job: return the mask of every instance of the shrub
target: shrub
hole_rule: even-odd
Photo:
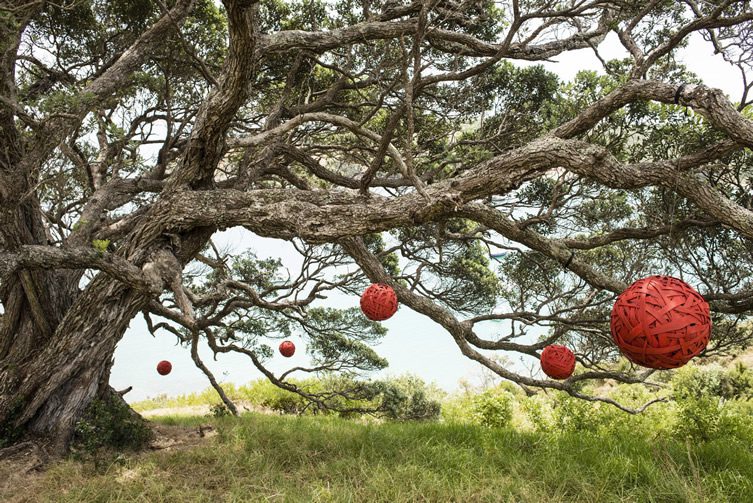
[[[676,403],[676,416],[673,430],[679,436],[702,440],[709,440],[722,437],[735,436],[748,436],[750,431],[750,419],[748,414],[743,413],[745,407],[739,405],[739,399],[751,397],[751,372],[746,368],[739,366],[732,369],[726,369],[718,365],[705,367],[687,366],[677,371],[672,380],[673,397]]]
[[[512,419],[514,398],[512,394],[499,388],[492,388],[474,397],[471,404],[471,414],[475,422],[483,426],[492,427],[503,427],[508,425]]]
[[[296,385],[310,393],[321,393],[326,396],[322,399],[325,408],[310,403],[306,398],[278,387],[266,380],[260,379],[237,389],[244,399],[255,405],[271,409],[284,414],[329,414],[336,413],[342,417],[353,417],[361,415],[346,409],[357,409],[372,410],[390,419],[403,420],[426,420],[435,419],[439,416],[441,405],[438,399],[442,393],[438,388],[429,386],[419,378],[409,375],[377,381],[357,381],[347,376],[326,375],[320,378],[293,381]]]
[[[230,410],[228,408],[224,403],[215,403],[210,406],[210,412],[209,414],[213,417],[218,418],[232,415]]]
[[[724,412],[721,416],[718,426],[718,432],[725,436],[736,438],[748,443],[753,442],[753,403],[747,400],[736,400],[725,403],[724,408]]]
[[[306,400],[301,396],[278,387],[266,379],[259,379],[239,388],[239,392],[244,399],[255,405],[273,410],[280,413],[293,414],[297,414],[303,412],[307,404]]]
[[[433,386],[429,386],[420,378],[410,375],[402,376],[381,381],[383,388],[381,395],[381,407],[385,412],[387,418],[399,420],[435,420],[439,418],[441,411],[440,399],[444,396],[444,392]]]
[[[630,414],[615,407],[604,404],[600,409],[601,414],[606,416],[601,422],[601,427],[611,434],[624,433],[633,436],[637,435],[646,438],[652,438],[665,436],[671,432],[675,413],[675,406],[665,401],[652,404],[642,412],[637,414]],[[638,385],[620,384],[611,390],[608,396],[623,405],[633,408],[639,408],[651,400],[661,397],[666,397],[666,391],[652,392],[646,386]]]
[[[725,368],[719,365],[713,365],[702,367],[691,365],[686,366],[675,372],[671,382],[675,399],[681,400],[706,396],[714,396],[727,400],[753,398],[753,371],[739,364],[732,368]]]
[[[547,396],[542,394],[537,394],[532,396],[527,397],[520,402],[522,410],[530,426],[534,431],[543,432],[547,432],[551,431],[553,427],[552,420],[552,413],[551,402]]]
[[[165,394],[161,394],[151,398],[131,404],[131,407],[135,410],[141,412],[154,409],[202,405],[209,405],[215,402],[218,397],[216,390],[211,386],[202,391],[177,396],[169,397]],[[239,400],[247,398],[243,395],[242,388],[238,389],[233,383],[221,383],[222,387],[226,395],[232,400]]]
[[[603,425],[607,422],[607,418],[602,409],[604,404],[596,402],[590,402],[577,398],[571,396],[563,392],[555,392],[552,401],[553,408],[552,413],[552,426],[556,431],[571,432],[593,432]]]
[[[707,397],[687,397],[677,402],[676,418],[674,429],[675,433],[681,437],[695,439],[708,440],[716,437],[719,432],[720,420],[722,405],[720,397],[709,396]]]
[[[92,453],[99,449],[109,447],[119,450],[129,449],[136,450],[143,448],[153,439],[153,433],[146,421],[132,411],[124,401],[113,398],[94,400],[87,409],[82,419],[75,424],[73,443],[76,447],[87,453]]]

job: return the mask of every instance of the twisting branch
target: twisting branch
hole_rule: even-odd
[[[236,416],[239,414],[236,405],[230,399],[216,380],[212,373],[199,357],[198,352],[198,331],[195,331],[191,341],[191,357],[197,367],[204,373],[211,384],[220,397],[222,401],[232,414]]]
[[[538,380],[515,373],[505,368],[496,361],[485,356],[472,348],[468,341],[474,336],[471,323],[458,321],[450,312],[438,306],[429,300],[419,296],[387,276],[377,258],[370,253],[359,238],[348,238],[340,241],[341,246],[348,252],[373,282],[387,283],[394,288],[401,303],[422,314],[427,316],[444,327],[450,334],[461,351],[464,355],[488,368],[504,379],[530,387],[559,389],[579,398],[586,397],[573,387],[573,383],[579,380],[579,376],[574,376],[563,382]],[[593,372],[587,378],[608,378],[627,383],[636,383],[643,382],[646,376],[630,376],[615,372]],[[615,406],[626,412],[633,414],[643,411],[650,403],[639,409],[631,409],[607,397],[589,397],[593,401],[601,401]],[[511,343],[500,344],[494,349],[509,349],[537,356],[533,348]]]

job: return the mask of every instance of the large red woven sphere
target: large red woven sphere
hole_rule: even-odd
[[[160,361],[157,365],[157,372],[161,375],[167,375],[171,372],[172,368],[171,362],[164,360]]]
[[[566,379],[571,376],[574,370],[576,361],[575,357],[572,351],[565,346],[557,345],[549,345],[544,348],[541,354],[540,361],[542,369],[548,377],[555,379]]]
[[[613,308],[611,318],[611,332],[614,341],[624,355],[633,362],[646,367],[658,369],[667,369],[680,367],[704,350],[710,338],[711,324],[709,305],[698,292],[681,280],[667,276],[651,276],[633,283],[619,296]]]
[[[374,321],[382,321],[387,319],[394,315],[398,308],[398,304],[397,297],[394,291],[390,286],[383,284],[371,284],[363,293],[360,300],[361,309],[368,318]]]
[[[295,352],[295,346],[293,342],[289,341],[283,341],[279,346],[279,350],[281,354],[285,357],[292,357]]]

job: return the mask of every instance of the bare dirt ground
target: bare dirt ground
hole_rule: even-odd
[[[0,501],[25,501],[21,499],[15,499],[11,496],[18,493],[21,487],[26,488],[33,487],[36,481],[40,476],[50,459],[41,447],[28,443],[16,445],[14,450],[5,450],[4,459],[0,460]]]
[[[155,438],[150,445],[149,448],[153,450],[175,450],[191,448],[199,445],[217,434],[211,426],[207,425],[203,425],[193,428],[171,425],[161,425],[155,424],[151,426],[155,434]]]

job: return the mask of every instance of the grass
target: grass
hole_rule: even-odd
[[[690,444],[679,440],[669,441],[623,435],[569,434],[556,435],[441,423],[398,423],[366,424],[329,417],[300,417],[248,414],[238,418],[161,418],[162,423],[190,427],[211,422],[219,434],[197,448],[128,455],[103,467],[71,460],[58,463],[26,488],[28,501],[80,502],[106,501],[179,502],[207,501],[376,502],[422,501],[607,502],[676,502],[753,501],[753,455],[745,443],[732,440]],[[17,490],[15,498],[23,498],[24,489]]]
[[[138,412],[143,412],[161,408],[171,408],[210,405],[221,401],[216,391],[212,388],[208,388],[200,392],[197,392],[170,397],[166,395],[160,395],[130,404],[132,408]],[[239,393],[234,385],[222,383],[224,390],[232,400],[238,400],[246,398]]]

